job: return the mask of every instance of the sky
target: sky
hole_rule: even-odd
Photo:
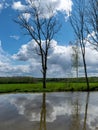
[[[25,35],[24,36],[24,32],[17,23],[14,22],[15,19],[17,19],[17,13],[20,11],[24,10],[26,7],[25,3],[29,1],[30,0],[0,0],[0,76],[25,76],[42,77],[40,57],[33,51],[35,43],[34,40],[29,37]],[[46,8],[46,5],[50,4],[54,9],[54,16],[58,17],[58,19],[62,24],[62,26],[59,32],[51,42],[54,47],[51,48],[49,52],[50,52],[48,58],[48,68],[47,77],[52,77],[54,78],[59,77],[63,78],[64,77],[70,77],[75,76],[75,71],[72,67],[71,59],[72,51],[71,47],[69,44],[69,42],[74,40],[74,34],[71,26],[69,22],[69,18],[71,14],[73,5],[74,5],[73,0],[51,0],[43,1],[45,0],[40,0],[41,4],[41,7],[44,8],[44,12],[47,17],[48,13],[48,12]],[[98,70],[97,65],[98,67],[98,52],[88,45],[86,48],[86,56],[88,75],[91,76],[98,76]],[[79,74],[80,76],[84,76],[84,72],[83,67],[81,64],[79,69]],[[38,0],[34,0],[34,1],[37,5]],[[80,61],[81,63],[82,64],[82,59],[80,55]],[[30,15],[26,17],[29,19]]]

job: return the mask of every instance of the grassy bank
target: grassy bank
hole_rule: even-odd
[[[56,92],[60,91],[58,92],[65,91],[85,91],[87,90],[86,85],[85,83],[73,83],[57,82],[48,82],[47,84],[47,88],[45,89],[42,88],[42,83],[38,82],[40,83],[25,84],[27,83],[23,84],[0,84],[0,93],[4,93],[17,92]],[[90,83],[90,91],[97,91],[98,89],[98,83]]]

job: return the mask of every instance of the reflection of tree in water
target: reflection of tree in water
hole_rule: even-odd
[[[86,130],[86,128],[87,116],[88,107],[89,97],[89,91],[87,94],[86,100],[85,111],[84,122],[83,126],[83,130]]]
[[[28,123],[32,125],[32,129],[35,130],[48,130],[46,129],[53,130],[94,130],[97,128],[98,118],[97,118],[98,116],[97,103],[96,106],[92,106],[94,100],[94,104],[96,103],[95,98],[90,102],[90,109],[88,106],[89,98],[89,94],[85,93],[81,94],[82,93],[73,93],[70,97],[69,93],[67,93],[68,95],[67,96],[62,95],[62,93],[57,95],[57,92],[55,96],[54,93],[49,95],[47,93],[47,99],[45,93],[41,94],[33,95],[20,95],[16,98],[15,96],[11,102],[11,104],[15,106],[19,115],[23,115],[20,117],[23,118],[23,121],[28,120],[27,124]],[[95,108],[95,111],[92,111],[92,108]],[[65,99],[65,96],[68,97]],[[88,111],[88,107],[89,109],[89,114]],[[66,125],[65,123],[66,121]]]
[[[46,130],[46,95],[47,94],[43,93],[43,99],[41,112],[40,117],[40,126],[39,130]]]
[[[81,107],[79,103],[79,100],[78,95],[75,101],[72,105],[72,114],[71,121],[71,125],[69,129],[70,130],[80,130],[81,127],[80,122],[81,124],[80,113]]]
[[[77,96],[77,98],[73,104],[72,114],[71,121],[71,125],[69,129],[70,130],[86,130],[87,128],[87,115],[88,107],[89,97],[89,93],[87,93],[86,99],[86,103],[84,113],[83,125],[81,122],[81,113],[80,115],[81,111],[81,105],[79,103],[79,96]]]

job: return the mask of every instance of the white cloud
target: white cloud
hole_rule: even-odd
[[[50,45],[53,47],[49,50],[48,63],[48,75],[49,77],[53,76],[53,77],[57,76],[55,77],[60,77],[61,75],[61,77],[65,76],[65,70],[67,74],[68,73],[69,73],[71,65],[69,64],[71,64],[70,57],[71,48],[69,45],[68,47],[64,46],[57,45],[57,42],[53,40],[52,39],[52,44]],[[25,62],[27,61],[32,62],[32,66],[34,62],[35,63],[37,64],[35,65],[38,65],[39,70],[36,71],[40,71],[41,69],[41,65],[40,58],[36,53],[37,44],[32,40],[32,41],[27,44],[23,45],[22,46],[19,51],[18,53],[13,55],[13,59],[18,60],[25,61]]]
[[[16,59],[20,60],[25,61],[32,59],[36,59],[38,57],[36,53],[35,54],[37,45],[34,41],[33,39],[32,41],[31,41],[26,44],[22,45],[18,53],[13,55],[13,58]]]
[[[6,76],[6,71],[7,73],[10,68],[10,55],[5,52],[2,48],[2,45],[0,40],[0,76]]]
[[[39,71],[41,70],[37,71],[40,66],[39,64],[32,60],[32,62],[19,62],[12,59],[11,55],[9,55],[5,52],[3,50],[1,46],[0,49],[0,76],[33,76],[34,73],[34,76],[38,77],[39,73],[41,75]],[[31,63],[34,62],[34,64]]]
[[[57,10],[60,11],[64,11],[65,12],[67,16],[69,16],[71,11],[72,11],[72,4],[73,6],[72,0],[60,0],[60,4],[58,5]],[[58,0],[58,1],[59,1],[59,0]]]
[[[38,11],[40,12],[40,16],[42,17],[46,17],[48,18],[52,15],[58,14],[57,13],[58,11],[62,12],[66,15],[64,16],[67,17],[69,16],[71,11],[72,11],[72,3],[73,5],[72,0],[47,0],[43,1],[43,0],[38,1],[40,0],[36,0],[32,1],[33,5],[32,3],[33,6],[38,7]],[[30,0],[25,0],[28,4],[28,6],[24,4],[21,3],[21,1],[13,2],[12,8],[16,10],[20,10],[21,11],[27,9],[29,9],[31,7]]]
[[[59,11],[62,12],[68,16],[69,16],[70,13],[72,9],[72,1],[70,0],[58,0],[52,1],[54,0],[49,0],[45,1],[41,0],[40,3],[40,7],[41,13],[43,9],[43,16],[45,13],[46,16],[44,17],[48,17],[51,16],[52,13],[55,14]],[[35,4],[36,5],[38,5],[37,1]],[[49,7],[51,8],[46,8]]]
[[[0,10],[4,9],[3,8],[3,4],[1,2],[0,4]]]
[[[23,17],[28,21],[30,19],[31,15],[28,13],[23,13]]]
[[[21,11],[26,9],[26,6],[21,3],[21,1],[16,1],[18,2],[13,2],[12,8],[15,10],[20,10]]]
[[[2,48],[1,40],[0,43],[0,76],[29,76],[42,77],[41,68],[41,62],[40,58],[36,53],[37,44],[32,40],[26,44],[22,45],[20,49],[16,54],[12,55],[12,56],[6,53]],[[72,76],[73,71],[71,67],[71,52],[72,54],[71,46],[66,46],[58,45],[58,43],[54,40],[52,40],[51,49],[49,50],[48,63],[48,69],[47,76],[50,77],[65,77]],[[87,46],[86,49],[86,59],[88,74],[90,76],[98,76],[98,52],[95,50],[91,50],[93,49],[89,47],[91,46]],[[82,75],[83,77],[84,73],[83,65],[79,68],[79,73],[81,77]],[[80,58],[82,64],[82,57],[81,59]],[[75,73],[74,71],[74,73],[73,76]]]
[[[97,45],[98,41],[98,37],[97,39],[98,35],[98,33],[93,31],[92,30],[91,34],[88,34],[87,38],[85,40],[87,44],[88,45],[94,49],[96,49],[98,52],[98,43]]]
[[[20,37],[16,35],[11,35],[10,38],[12,38],[16,40],[19,40]]]
[[[52,46],[50,50],[49,49],[48,64],[48,77],[65,77],[71,74],[72,73],[71,66],[71,55],[72,51],[71,46],[64,46],[58,45],[56,41],[52,40],[51,46]],[[19,51],[18,53],[13,55],[13,59],[27,62],[28,60],[31,64],[32,62],[33,68],[34,68],[34,63],[36,63],[35,65],[38,65],[39,70],[36,70],[40,72],[41,68],[41,66],[40,57],[36,54],[35,49],[37,46],[37,44],[32,41],[27,44],[23,45],[22,46]],[[97,65],[98,67],[98,59],[97,55],[98,57],[98,52],[97,52],[88,46],[86,48],[86,59],[88,70],[89,75],[95,76],[98,72]],[[84,74],[82,59],[82,57],[80,58],[82,67],[81,65],[80,69],[79,72],[80,72],[80,76],[83,76]],[[94,71],[95,70],[97,71]]]

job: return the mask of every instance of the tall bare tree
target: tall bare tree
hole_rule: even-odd
[[[85,75],[87,86],[87,90],[89,90],[89,84],[87,72],[87,68],[85,55],[86,45],[85,39],[87,36],[86,32],[85,31],[85,0],[75,0],[74,3],[72,14],[70,18],[70,21],[73,28],[74,32],[76,36],[76,38],[79,43],[81,50],[83,61]]]
[[[89,36],[87,39],[89,43],[93,44],[95,49],[98,51],[98,0],[88,0],[88,2],[86,8],[86,30]]]
[[[41,71],[43,75],[43,88],[46,88],[46,82],[47,68],[47,64],[49,48],[51,47],[51,41],[55,35],[59,30],[60,29],[60,25],[57,19],[54,15],[54,13],[52,7],[47,5],[46,9],[42,8],[40,2],[36,5],[33,0],[29,0],[29,2],[25,10],[21,12],[19,12],[18,19],[14,21],[16,22],[22,27],[23,27],[24,30],[25,28],[26,33],[34,40],[37,45],[36,49],[36,53],[40,56],[41,60],[42,69]],[[44,14],[47,13],[49,14]],[[29,15],[29,20],[28,18]],[[44,12],[45,11],[47,12]]]

